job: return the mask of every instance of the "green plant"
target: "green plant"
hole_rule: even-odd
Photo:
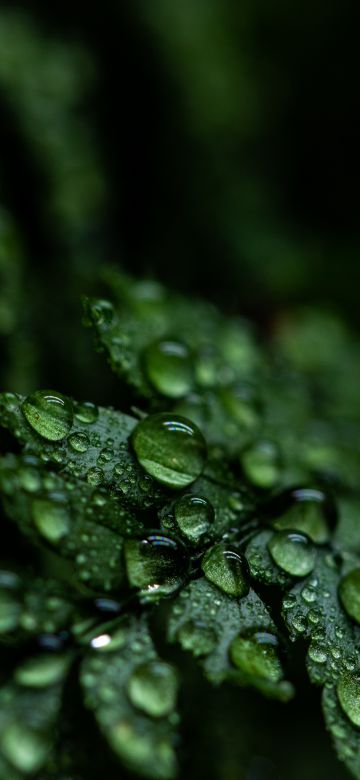
[[[105,352],[116,375],[133,390],[131,414],[68,398],[58,391],[40,390],[25,396],[4,392],[0,399],[0,422],[21,443],[21,449],[0,458],[0,486],[6,517],[19,528],[19,566],[6,566],[6,547],[0,575],[0,636],[4,651],[4,679],[0,694],[0,777],[9,780],[40,774],[45,779],[80,777],[80,754],[91,750],[91,744],[73,735],[79,714],[75,706],[68,708],[69,691],[80,681],[85,707],[91,711],[107,744],[100,765],[111,766],[111,752],[130,770],[150,778],[173,778],[177,773],[181,727],[176,702],[182,674],[192,654],[210,683],[252,687],[285,704],[295,695],[293,655],[301,648],[311,682],[321,688],[324,717],[338,753],[355,777],[360,777],[360,669],[358,661],[360,632],[359,419],[359,347],[334,316],[305,310],[278,325],[271,341],[264,349],[245,320],[225,317],[210,305],[175,296],[153,281],[134,281],[109,269],[102,278],[109,297],[84,300],[85,324],[94,329],[99,350]],[[183,650],[177,669],[170,650],[177,645]]]

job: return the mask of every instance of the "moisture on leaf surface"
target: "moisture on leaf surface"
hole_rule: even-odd
[[[0,489],[5,522],[16,540],[14,555],[0,565],[0,649],[4,663],[0,694],[0,779],[19,780],[42,773],[44,780],[84,779],[95,748],[106,768],[118,761],[129,773],[167,780],[187,771],[189,708],[206,685],[215,687],[214,697],[233,686],[238,704],[231,715],[235,720],[252,689],[285,707],[303,681],[293,667],[302,652],[311,684],[321,687],[325,720],[340,758],[360,778],[360,604],[359,460],[360,420],[356,404],[346,419],[338,379],[339,367],[329,351],[327,361],[314,365],[304,335],[278,333],[269,348],[257,343],[250,323],[221,315],[213,306],[173,295],[156,282],[136,282],[107,269],[102,278],[108,297],[85,299],[86,324],[93,326],[99,348],[105,352],[116,375],[130,387],[124,409],[108,408],[55,391],[28,389],[25,394],[6,392],[0,395],[0,424],[18,443],[0,459]],[[88,745],[78,714],[84,704],[89,711],[94,747]],[[70,749],[60,756],[59,745],[64,738]]]

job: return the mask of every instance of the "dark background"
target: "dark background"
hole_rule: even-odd
[[[150,275],[189,295],[203,295],[216,301],[224,311],[249,315],[266,336],[279,314],[300,305],[331,308],[356,330],[360,327],[359,288],[359,138],[356,121],[359,108],[358,19],[352,3],[323,0],[180,0],[148,0],[87,5],[74,2],[12,2],[0,4],[0,332],[2,388],[24,392],[48,386],[99,402],[121,404],[121,387],[91,348],[91,336],[81,328],[80,293],[101,290],[101,271],[106,263],[116,264],[136,275]],[[322,726],[317,692],[310,692],[302,677],[300,696],[287,708],[263,701],[251,693],[226,690],[211,694],[192,670],[183,709],[189,710],[186,737],[191,750],[185,761],[187,776],[219,780],[301,780],[309,778],[340,780],[348,774],[337,764]],[[198,728],[206,711],[206,729]],[[196,708],[191,686],[196,686]]]

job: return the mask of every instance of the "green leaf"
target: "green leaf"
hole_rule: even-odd
[[[199,660],[208,679],[213,683],[218,684],[226,680],[241,685],[251,685],[262,691],[266,695],[286,701],[294,694],[292,685],[285,680],[280,661],[277,670],[281,669],[280,674],[265,676],[252,666],[246,649],[239,665],[231,661],[231,655],[235,640],[239,637],[246,642],[258,634],[269,634],[275,639],[279,634],[266,606],[252,589],[246,597],[238,599],[227,596],[204,577],[190,583],[178,596],[173,603],[169,620],[168,635],[170,641],[180,643],[184,650],[189,650]],[[268,651],[267,646],[264,650],[265,656]],[[262,660],[264,655],[260,649]]]
[[[131,505],[146,508],[157,502],[163,494],[158,485],[139,466],[129,446],[128,439],[138,420],[112,410],[84,403],[73,403],[74,410],[72,426],[68,436],[59,441],[48,441],[31,427],[22,411],[22,406],[25,399],[18,395],[3,392],[0,396],[0,423],[10,431],[25,447],[25,451],[39,456],[43,462],[55,464],[62,472],[84,482],[93,487],[111,486],[114,492]]]
[[[177,764],[174,749],[178,716],[175,710],[177,684],[176,671],[159,658],[154,647],[145,618],[137,619],[133,617],[116,624],[117,635],[114,647],[111,641],[111,628],[99,629],[97,638],[92,638],[93,651],[83,662],[81,670],[81,681],[84,689],[86,706],[93,710],[98,723],[112,749],[130,769],[150,778],[171,778],[175,776]]]

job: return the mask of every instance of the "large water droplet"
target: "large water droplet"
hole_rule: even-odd
[[[172,593],[180,587],[184,580],[188,570],[188,561],[185,548],[179,541],[166,534],[154,532],[138,539],[134,538],[126,540],[124,544],[125,559],[128,579],[131,585],[140,589],[140,593],[148,600],[153,600]]]
[[[191,542],[195,544],[199,543],[206,535],[211,528],[214,518],[214,510],[210,502],[205,498],[189,494],[185,495],[176,502],[174,510],[176,522],[183,535]]]
[[[304,534],[289,531],[279,531],[272,536],[268,544],[269,551],[276,564],[282,569],[291,575],[299,577],[303,577],[309,574],[314,568],[316,556],[316,551],[310,539]]]
[[[61,494],[54,493],[45,498],[37,498],[33,501],[32,508],[32,515],[34,523],[41,535],[50,542],[55,543],[59,542],[69,531],[70,527],[70,518],[66,502]]]
[[[355,726],[360,727],[360,674],[346,673],[340,677],[337,687],[337,693],[340,704],[343,710],[350,720]]]
[[[49,390],[44,390],[35,392],[26,398],[22,405],[22,410],[24,415],[28,422],[35,431],[44,438],[51,441],[59,441],[66,437],[71,429],[73,420],[73,409],[71,401],[60,393]]]
[[[339,596],[342,604],[348,615],[360,624],[360,568],[356,568],[351,571],[341,579],[339,586]]]
[[[249,481],[255,486],[264,489],[269,489],[275,486],[279,481],[281,474],[281,458],[279,448],[273,441],[261,440],[254,443],[241,453],[241,465],[245,475]]]
[[[148,378],[157,391],[170,398],[180,398],[190,391],[193,383],[193,369],[191,355],[186,345],[180,342],[169,340],[162,340],[150,345],[147,349],[144,355],[145,366]]]
[[[297,530],[307,534],[316,544],[323,544],[328,540],[330,531],[336,523],[336,508],[330,497],[322,490],[311,488],[297,488],[287,490],[271,500],[267,507],[267,511],[274,519],[272,523],[275,528]]]
[[[207,579],[228,595],[238,597],[244,597],[249,591],[249,571],[247,562],[244,556],[234,548],[223,543],[220,543],[215,545],[207,551],[202,560],[201,565]]]
[[[139,423],[133,432],[131,439],[137,458],[144,469],[159,482],[174,489],[180,489],[189,485],[201,474],[205,463],[206,455],[206,446],[204,438],[196,425],[185,418],[167,413],[159,413],[146,418]]]
[[[128,683],[128,694],[132,704],[143,711],[148,715],[152,717],[163,717],[168,715],[174,710],[176,703],[177,691],[178,685],[176,673],[172,666],[163,662],[154,660],[143,664],[136,668],[130,677]]]
[[[34,773],[40,770],[44,763],[48,754],[49,746],[47,741],[42,734],[31,729],[17,722],[14,722],[5,728],[0,737],[0,742],[1,750],[6,759],[18,770],[23,773]]]
[[[277,637],[271,633],[264,631],[259,631],[246,635],[239,634],[232,642],[230,648],[230,657],[235,666],[241,670],[245,675],[260,677],[273,682],[277,682],[282,679],[283,675],[282,667],[278,653],[279,645]]]

